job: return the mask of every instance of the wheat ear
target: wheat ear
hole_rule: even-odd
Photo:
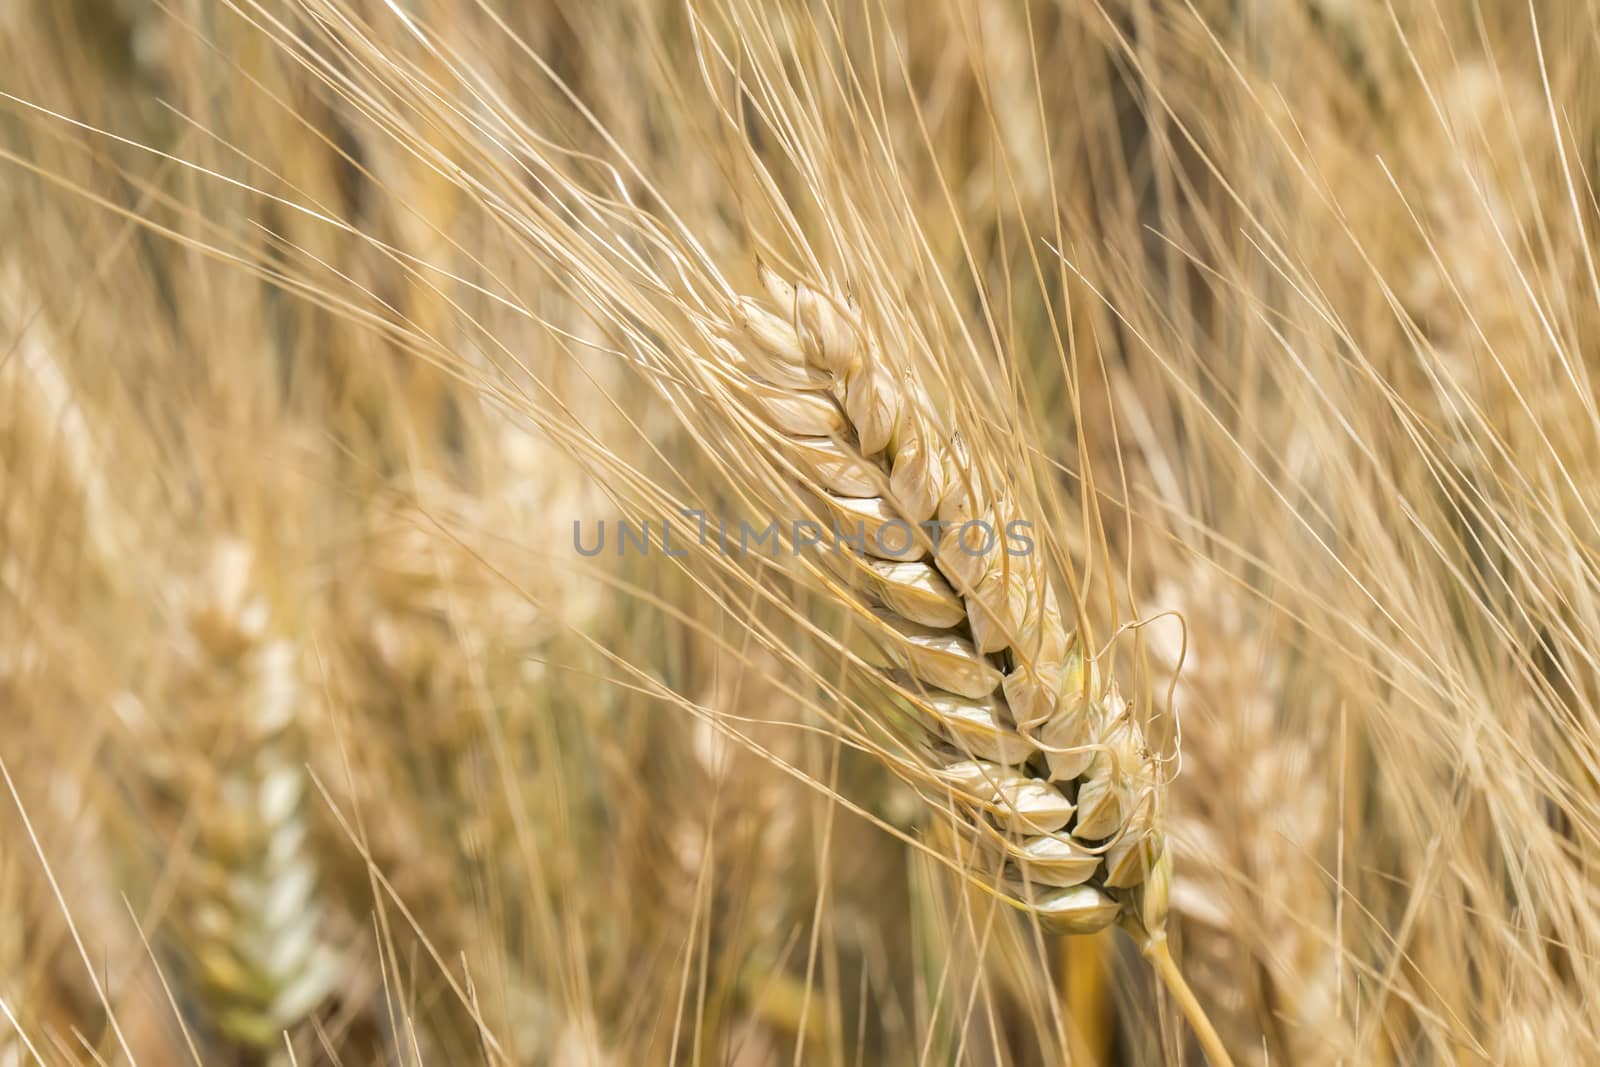
[[[910,377],[896,372],[850,302],[837,294],[793,284],[763,266],[760,275],[772,303],[740,296],[729,307],[731,355],[748,378],[750,394],[791,459],[819,487],[819,514],[848,530],[880,628],[877,636],[891,667],[912,683],[903,687],[945,756],[939,777],[1003,869],[1006,898],[1056,933],[1089,934],[1117,922],[1133,933],[1194,1024],[1215,1063],[1228,1058],[1167,953],[1165,931],[1171,860],[1158,818],[1163,786],[1139,725],[1113,683],[1104,683],[1065,622],[1039,555],[1001,551],[996,534],[1021,516],[1003,480],[972,457],[958,436],[941,432],[930,398]]]
[[[268,604],[252,590],[252,555],[243,544],[227,540],[215,550],[203,590],[187,611],[179,646],[185,661],[168,696],[179,733],[150,765],[155,786],[194,822],[194,844],[181,873],[173,928],[184,974],[217,1030],[230,1041],[269,1057],[282,1050],[282,1033],[304,1019],[331,990],[342,969],[324,937],[318,905],[317,866],[308,843],[307,780],[298,746],[300,667],[293,643],[272,632]]]

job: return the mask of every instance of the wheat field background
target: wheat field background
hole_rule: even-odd
[[[0,1064],[251,1065],[1600,1064],[1600,264],[1600,5],[1563,0],[3,0],[0,37]]]

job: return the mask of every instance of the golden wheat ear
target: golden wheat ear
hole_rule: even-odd
[[[954,434],[945,434],[927,392],[894,368],[844,295],[792,283],[764,266],[759,271],[771,304],[743,296],[732,301],[726,333],[779,444],[817,492],[820,516],[831,520],[844,564],[863,569],[888,685],[911,701],[944,757],[935,775],[956,805],[998,866],[1005,899],[1054,933],[1087,935],[1117,923],[1133,935],[1193,1024],[1212,1062],[1231,1062],[1215,1031],[1172,960],[1165,936],[1172,863],[1159,818],[1164,785],[1139,723],[1113,681],[1101,679],[1079,636],[1068,630],[1042,559],[1009,535],[1029,529],[1006,480]]]
[[[1056,932],[1089,933],[1121,921],[1152,935],[1162,927],[1166,905],[1165,842],[1156,822],[1161,786],[1141,728],[1113,683],[1102,682],[1064,621],[1045,566],[1021,539],[1028,523],[1006,485],[954,435],[945,435],[927,393],[892,366],[843,296],[788,282],[763,266],[760,273],[772,303],[739,297],[730,308],[730,337],[752,382],[750,391],[786,450],[819,490],[819,513],[851,548],[846,564],[863,570],[885,668],[947,754],[937,774],[1002,866],[1008,898]]]

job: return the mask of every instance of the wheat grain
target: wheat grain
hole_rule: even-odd
[[[820,489],[819,508],[864,549],[851,559],[866,572],[878,643],[932,732],[948,743],[939,778],[1003,847],[1008,890],[1050,928],[1073,933],[1101,929],[1120,917],[1151,932],[1159,929],[1164,909],[1166,851],[1156,812],[1161,788],[1139,726],[1113,684],[1103,684],[1065,624],[1043,565],[1035,556],[1000,552],[996,535],[1020,515],[999,478],[976,462],[957,435],[943,435],[930,398],[885,357],[853,308],[840,295],[790,283],[763,266],[762,280],[778,312],[749,297],[734,301],[728,335],[751,382],[750,394]],[[1032,886],[1056,887],[1036,898]]]

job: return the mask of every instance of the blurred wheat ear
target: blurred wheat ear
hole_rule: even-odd
[[[157,865],[157,879],[172,879],[167,938],[177,974],[220,1038],[255,1056],[288,1063],[282,1035],[303,1023],[340,981],[342,967],[329,940],[315,855],[311,853],[306,808],[312,799],[304,765],[306,706],[312,698],[304,652],[278,630],[272,605],[259,589],[259,563],[248,543],[228,539],[209,548],[203,568],[185,582],[172,635],[173,659],[157,689],[126,701],[142,760],[140,791],[149,797],[155,819],[138,826],[140,846]],[[170,845],[188,841],[187,851],[173,854]]]

